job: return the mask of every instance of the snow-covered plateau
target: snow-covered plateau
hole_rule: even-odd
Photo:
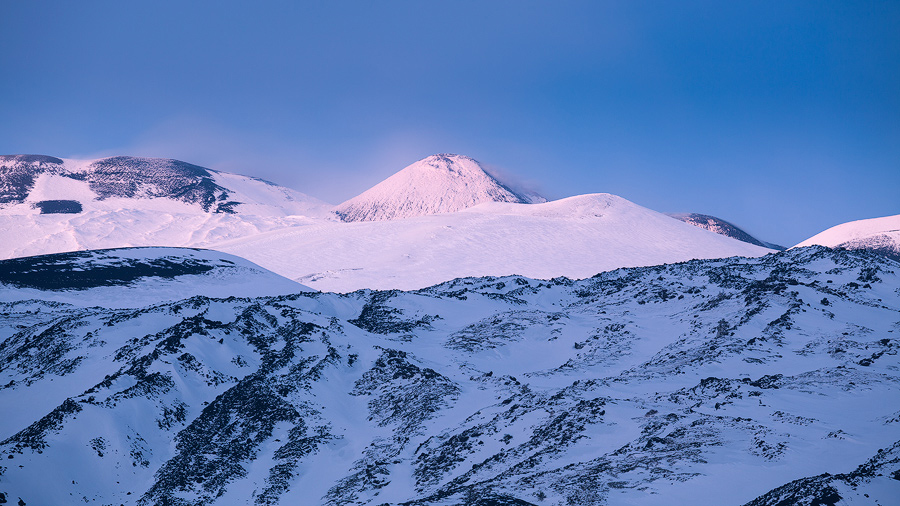
[[[246,286],[228,285],[227,262],[241,262],[212,252],[142,249],[0,261],[0,354],[0,497],[9,504],[233,505],[242,504],[552,506],[571,505],[892,505],[900,493],[900,263],[875,253],[812,246],[751,258],[739,257],[614,270],[585,279],[538,280],[518,276],[462,278],[414,291],[307,292],[247,298]],[[136,287],[178,284],[186,278],[196,289],[174,302],[166,289],[128,305]],[[66,279],[51,277],[68,262],[76,276]],[[105,268],[111,265],[138,266],[121,276]],[[90,301],[117,298],[116,307],[95,307]],[[274,283],[257,267],[251,277]]]

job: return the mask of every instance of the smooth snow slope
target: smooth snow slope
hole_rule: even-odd
[[[505,202],[522,203],[545,202],[542,197],[515,192],[486,172],[478,162],[466,156],[451,154],[440,154],[427,157],[410,165],[363,193],[337,206],[334,211],[346,222],[388,220],[459,211],[484,202]]]
[[[820,245],[834,248],[857,249],[867,249],[879,252],[896,260],[900,260],[900,215],[894,215],[885,217],[853,221],[832,227],[800,243],[794,247]]]
[[[416,289],[457,277],[516,274],[545,279],[561,276],[582,278],[615,268],[669,263],[693,259],[764,255],[772,251],[697,228],[610,194],[592,194],[538,204],[486,203],[457,213],[418,217],[402,220],[333,224],[315,224],[212,244],[208,247],[241,256],[292,279],[321,290],[346,292],[362,288],[385,289]]]
[[[139,307],[196,296],[219,297],[254,297],[283,295],[311,291],[310,288],[275,274],[239,257],[214,251],[194,249],[147,247],[84,251],[46,255],[0,261],[0,302],[14,303],[30,299],[38,299],[89,307],[94,306],[109,308]]]

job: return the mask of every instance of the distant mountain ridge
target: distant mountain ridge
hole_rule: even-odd
[[[758,239],[723,219],[695,213],[678,216],[682,223],[609,194],[582,195],[545,203],[542,197],[520,191],[490,174],[478,161],[464,155],[440,154],[421,159],[338,207],[264,180],[210,169],[177,160],[121,156],[92,160],[74,160],[41,155],[0,155],[0,259],[90,249],[144,246],[196,247],[213,248],[242,256],[282,275],[324,290],[354,290],[360,288],[417,288],[459,276],[521,274],[534,277],[589,276],[604,270],[704,258],[762,255],[781,247]],[[869,235],[854,232],[842,240],[821,240],[825,246],[873,249],[894,258],[900,257],[899,224],[880,225]]]
[[[211,170],[177,160],[118,156],[96,160],[76,168],[68,167],[63,159],[31,155],[0,156],[0,166],[5,184],[0,195],[0,204],[24,203],[38,178],[42,174],[56,175],[87,183],[99,201],[113,197],[132,198],[166,197],[200,206],[205,212],[232,213],[237,202],[231,200],[229,190],[215,183]]]
[[[479,162],[467,156],[452,154],[437,154],[413,163],[365,192],[338,205],[334,211],[344,221],[382,221],[427,215],[456,212],[487,202],[532,203],[547,201],[538,195],[516,192],[485,171]]]
[[[729,237],[745,242],[759,246],[780,251],[788,248],[772,243],[761,241],[735,225],[718,217],[697,213],[665,213],[668,215],[683,222]]]
[[[17,155],[0,158],[0,180],[7,186],[9,198],[0,207],[0,239],[0,257],[8,258],[78,250],[142,246],[205,247],[236,254],[287,277],[320,289],[345,291],[363,288],[419,288],[460,276],[518,274],[550,278],[560,276],[582,277],[613,268],[738,255],[759,257],[770,250],[705,232],[610,194],[583,195],[550,202],[536,195],[518,191],[491,175],[474,159],[460,155],[440,154],[417,161],[359,196],[335,207],[273,183],[168,159],[117,157],[95,160],[74,160],[36,155]]]
[[[42,202],[77,202],[82,209],[87,201],[104,201],[117,198],[122,199],[143,200],[161,198],[197,206],[205,212],[231,214],[247,211],[245,204],[260,204],[233,186],[269,186],[266,205],[294,208],[284,213],[294,212],[298,207],[311,209],[325,204],[305,195],[260,179],[231,174],[172,159],[119,156],[90,160],[70,160],[40,155],[0,155],[0,208],[7,208],[12,205],[29,203],[46,213]],[[70,198],[42,199],[42,195],[35,195],[36,190],[49,191],[57,196]],[[50,206],[50,212],[57,210],[61,204]],[[68,209],[79,209],[70,203]]]

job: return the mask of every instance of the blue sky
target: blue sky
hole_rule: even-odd
[[[102,2],[5,2],[0,11],[0,153],[34,153],[71,157],[125,154],[177,158],[201,165],[263,177],[336,204],[418,159],[437,152],[463,153],[537,188],[551,198],[594,192],[611,192],[657,211],[709,213],[731,221],[763,239],[790,245],[840,222],[900,213],[900,2],[639,2],[484,2]]]

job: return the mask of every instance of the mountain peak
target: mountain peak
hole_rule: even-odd
[[[455,212],[486,202],[532,203],[546,201],[541,197],[515,191],[487,172],[478,161],[464,155],[443,153],[429,156],[410,165],[363,193],[337,206],[334,211],[345,221],[380,221]]]

